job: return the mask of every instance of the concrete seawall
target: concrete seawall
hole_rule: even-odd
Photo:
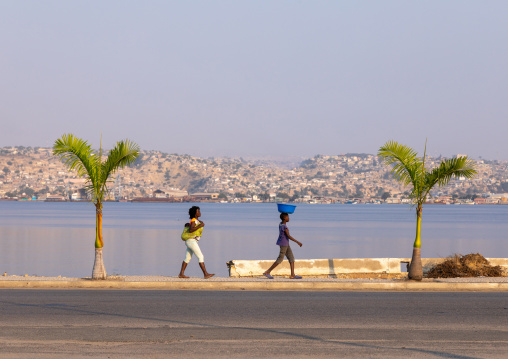
[[[0,289],[37,289],[144,290],[200,290],[223,291],[389,291],[483,291],[508,292],[508,259],[500,258],[489,258],[490,265],[500,265],[504,270],[507,276],[499,277],[425,279],[420,282],[401,279],[409,258],[362,258],[358,259],[329,259],[297,260],[296,265],[297,273],[305,277],[300,280],[292,280],[288,278],[290,271],[287,260],[271,273],[277,276],[272,281],[261,275],[272,264],[273,260],[253,261],[235,260],[228,262],[230,277],[215,277],[206,280],[201,278],[180,279],[176,277],[160,276],[111,276],[104,280],[93,280],[86,278],[38,277],[8,275],[0,276]],[[448,258],[427,258],[421,260],[426,268],[443,261]],[[338,279],[341,274],[354,274],[365,273],[362,279]]]
[[[297,260],[295,266],[297,274],[304,277],[322,277],[335,276],[343,274],[371,274],[375,273],[384,274],[396,274],[400,275],[407,271],[407,266],[411,260],[410,258],[358,258],[354,259],[315,259]],[[233,260],[227,263],[229,270],[229,276],[236,278],[262,276],[265,271],[271,266],[274,260]],[[290,267],[288,262],[284,260],[271,274],[275,276],[290,276]],[[449,258],[422,258],[422,264],[425,272],[434,266],[448,259]],[[494,266],[500,265],[507,274],[508,272],[508,258],[486,258]]]

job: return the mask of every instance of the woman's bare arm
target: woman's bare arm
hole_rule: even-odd
[[[194,232],[200,228],[204,227],[204,222],[200,222],[200,224],[196,226],[195,223],[195,221],[194,221],[190,223],[189,232],[189,233],[193,233]]]
[[[286,228],[285,231],[285,233],[288,239],[290,239],[295,242],[301,247],[302,247],[302,243],[298,241],[291,236],[290,236],[288,228]]]

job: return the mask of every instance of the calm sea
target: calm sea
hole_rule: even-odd
[[[90,276],[94,258],[95,222],[95,207],[87,203],[0,202],[0,273],[76,277]],[[392,257],[410,257],[415,233],[415,211],[406,205],[298,205],[289,222],[290,234],[303,243],[303,248],[292,245],[296,259]],[[107,274],[136,275],[177,275],[186,249],[180,238],[184,223],[188,220],[187,211],[192,204],[163,204],[105,203],[103,213],[104,257]],[[233,259],[275,259],[279,251],[275,243],[278,233],[279,216],[275,204],[224,204],[200,203],[202,218],[206,225],[200,244],[208,270],[222,276],[227,276],[226,262]],[[444,257],[457,253],[479,252],[487,257],[508,257],[508,206],[447,206],[429,205],[424,207],[422,231],[422,257]],[[196,258],[193,258],[186,273],[195,276],[200,274]]]

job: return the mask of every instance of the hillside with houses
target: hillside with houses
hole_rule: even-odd
[[[401,203],[408,202],[409,189],[402,186],[393,179],[389,169],[381,164],[376,155],[356,153],[333,155],[319,155],[302,161],[298,166],[289,169],[281,164],[237,158],[201,158],[189,155],[169,154],[156,151],[142,151],[133,166],[121,170],[110,184],[109,200],[160,201],[236,201],[245,202],[276,201],[322,203],[348,202],[353,203]],[[0,147],[0,198],[4,200],[86,200],[85,181],[66,169],[49,148],[27,147]],[[508,161],[492,161],[481,159],[476,161],[478,176],[471,180],[462,178],[453,181],[443,189],[436,188],[432,200],[437,203],[489,204],[508,203]],[[429,167],[438,165],[442,158],[429,158],[427,162]]]

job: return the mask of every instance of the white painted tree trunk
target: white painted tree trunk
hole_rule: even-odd
[[[104,264],[102,252],[103,248],[95,248],[95,258],[92,276],[92,279],[106,279],[107,275]]]
[[[421,281],[423,278],[423,269],[421,259],[421,248],[414,247],[411,262],[409,267],[408,278],[411,280]]]

